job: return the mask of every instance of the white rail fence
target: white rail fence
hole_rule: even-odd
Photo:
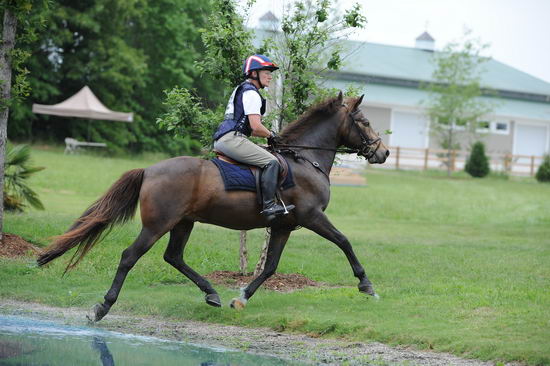
[[[411,169],[420,170],[437,169],[446,170],[449,163],[452,171],[456,171],[463,170],[470,152],[466,151],[452,150],[449,155],[449,150],[430,148],[412,148],[395,146],[390,148],[390,155],[385,163],[380,167],[400,169]],[[490,166],[492,171],[503,172],[514,175],[534,176],[538,168],[542,163],[544,156],[518,155],[506,153],[486,153],[489,159]],[[356,159],[351,157],[341,156],[339,165],[358,167],[365,164],[363,159]]]
[[[404,168],[423,169],[421,170],[434,169],[447,169],[447,164],[450,164],[452,171],[463,170],[470,152],[464,151],[451,150],[450,155],[448,150],[428,148],[423,149],[419,148],[407,148],[399,147],[390,147],[391,154],[386,164],[392,165],[397,169]],[[542,164],[543,156],[537,156],[491,153],[487,153],[492,170],[517,175],[525,175],[534,176],[539,166]]]

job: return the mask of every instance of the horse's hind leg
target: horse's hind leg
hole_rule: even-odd
[[[339,231],[335,228],[323,212],[320,211],[310,216],[309,223],[302,225],[336,244],[345,254],[352,268],[355,277],[357,277],[360,281],[358,285],[359,291],[378,298],[378,296],[375,292],[371,283],[366,274],[364,269],[358,260],[348,239]]]
[[[168,245],[164,255],[164,259],[175,268],[197,285],[202,291],[206,293],[205,299],[207,304],[217,307],[221,307],[221,301],[218,295],[209,282],[185,263],[183,259],[183,255],[184,249],[193,228],[194,223],[189,221],[182,221],[170,231],[170,237]]]
[[[111,307],[116,301],[126,277],[128,273],[133,267],[140,257],[148,251],[163,233],[160,234],[151,232],[150,230],[144,227],[133,244],[123,251],[117,271],[111,287],[105,296],[103,304],[96,304],[93,309],[93,314],[87,318],[96,322],[102,319],[109,311]]]
[[[236,298],[232,300],[230,306],[237,309],[241,309],[245,306],[247,301],[255,292],[259,287],[264,282],[275,273],[277,267],[282,253],[291,231],[284,229],[278,229],[272,228],[264,270],[243,290],[240,298]]]

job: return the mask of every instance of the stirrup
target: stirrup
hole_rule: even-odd
[[[296,207],[293,205],[285,205],[283,201],[281,201],[282,205],[275,203],[269,208],[264,209],[260,213],[267,217],[269,221],[273,220],[275,217],[287,215],[288,214],[290,210],[294,209]]]
[[[288,207],[280,197],[279,196],[279,201],[280,201],[284,209],[284,211],[283,215],[286,215],[290,213],[288,212],[296,207],[293,205],[288,205]]]

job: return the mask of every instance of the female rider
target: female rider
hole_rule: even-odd
[[[249,57],[243,63],[243,74],[246,80],[234,89],[226,108],[224,121],[220,124],[213,137],[214,141],[214,149],[239,162],[261,168],[260,182],[262,195],[262,214],[270,221],[295,207],[289,204],[286,209],[275,201],[280,166],[276,157],[247,138],[251,136],[262,137],[275,140],[276,134],[265,127],[262,123],[261,117],[265,114],[266,102],[258,90],[269,86],[272,79],[271,73],[279,68],[265,56],[257,54]]]

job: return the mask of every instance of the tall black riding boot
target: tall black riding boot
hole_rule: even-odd
[[[286,213],[294,208],[294,205],[286,205],[286,211],[283,206],[278,204],[275,199],[277,187],[277,183],[279,172],[279,163],[276,161],[271,161],[262,170],[260,179],[261,181],[261,185],[263,208],[261,212],[270,222],[278,216]]]

